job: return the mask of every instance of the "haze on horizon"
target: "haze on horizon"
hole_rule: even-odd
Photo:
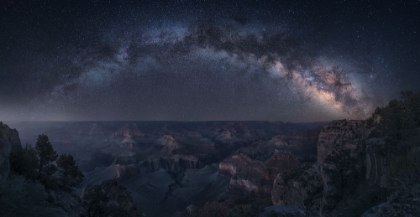
[[[404,90],[418,90],[420,49],[418,1],[390,2],[349,2],[321,3],[312,1],[302,2],[255,1],[247,3],[239,1],[227,1],[222,3],[215,1],[35,1],[27,2],[8,0],[0,3],[0,72],[0,121],[103,121],[122,120],[169,121],[256,120],[302,122],[325,121],[336,119],[362,119],[370,116],[376,107],[381,106]]]

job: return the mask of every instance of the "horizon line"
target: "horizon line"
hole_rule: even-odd
[[[364,119],[351,119],[344,118],[340,119],[323,120],[313,121],[295,121],[297,122],[292,121],[270,120],[0,120],[0,122],[7,123],[5,122],[22,123],[29,122],[27,123],[52,122],[57,122],[55,123],[64,122],[177,122],[181,123],[202,122],[268,122],[273,123],[277,122],[288,123],[319,123],[330,122],[338,120],[366,120]]]

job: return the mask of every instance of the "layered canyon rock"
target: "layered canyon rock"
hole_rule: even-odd
[[[274,154],[270,159],[265,162],[252,159],[241,153],[233,156],[223,161],[219,165],[219,172],[222,173],[231,175],[230,189],[246,192],[256,195],[270,195],[273,181],[276,175],[280,172],[288,170],[293,170],[299,168],[300,164],[299,160],[291,154],[281,153]]]
[[[161,152],[165,154],[171,154],[175,151],[180,149],[183,148],[175,139],[172,135],[165,135],[158,139],[158,145],[159,143],[162,147],[162,148]]]
[[[334,121],[323,128],[320,133],[318,138],[317,149],[317,163],[323,163],[328,155],[333,155],[337,153],[342,150],[351,149],[356,149],[357,145],[366,139],[370,132],[366,125],[366,121],[358,120],[337,120],[339,121]]]
[[[136,144],[136,139],[142,138],[145,136],[141,131],[136,128],[136,126],[130,126],[127,124],[121,128],[112,135],[112,139],[114,143],[116,143],[119,147],[128,149],[132,150]]]
[[[270,179],[268,171],[266,167],[263,162],[256,160],[250,158],[243,154],[238,154],[232,156],[232,157],[223,161],[219,165],[219,172],[224,174],[228,174],[232,176],[230,182],[230,189],[235,190],[242,191],[258,195],[266,195],[270,193],[271,187]]]
[[[217,201],[222,203],[232,197],[239,196],[240,200],[264,197],[266,199],[271,196],[272,187],[277,174],[285,170],[299,167],[299,160],[290,154],[295,150],[290,149],[298,146],[306,148],[307,141],[305,131],[309,126],[297,124],[288,124],[272,122],[248,122],[240,123],[214,122],[192,123],[167,123],[131,122],[125,125],[119,122],[109,122],[83,123],[47,124],[41,129],[54,129],[50,131],[56,139],[52,142],[55,147],[60,144],[64,151],[81,157],[77,159],[79,163],[90,163],[92,153],[97,152],[108,156],[112,160],[105,159],[103,163],[92,163],[92,169],[85,173],[86,180],[83,184],[82,188],[98,184],[102,181],[110,179],[115,179],[127,186],[132,193],[134,201],[149,216],[172,216],[178,212],[182,212],[191,204],[197,207],[195,211],[191,208],[188,213],[197,212],[206,202]],[[72,142],[66,143],[60,142],[63,137]],[[314,141],[312,147],[317,146]]]
[[[372,179],[372,183],[377,183],[385,173],[382,169],[383,163],[382,159],[375,155],[372,147],[379,144],[376,140],[371,142],[367,142],[367,147],[365,151],[363,146],[371,131],[367,126],[366,121],[348,120],[338,120],[329,124],[322,129],[318,138],[317,149],[317,164],[310,166],[306,166],[292,173],[288,172],[279,173],[274,181],[271,196],[274,205],[292,205],[305,208],[308,215],[321,216],[329,216],[334,209],[336,209],[340,202],[350,194],[357,190],[357,186],[364,181],[364,168],[366,160],[368,166],[365,178]],[[366,151],[366,155],[362,153]]]

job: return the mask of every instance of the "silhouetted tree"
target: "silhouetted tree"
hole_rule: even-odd
[[[84,205],[86,212],[86,216],[91,217],[112,217],[129,216],[133,217],[142,216],[139,212],[135,212],[129,213],[126,206],[125,202],[121,201],[133,200],[125,187],[119,186],[117,182],[113,181],[111,186],[103,183],[95,186],[91,189],[86,191],[83,200]]]
[[[401,92],[401,96],[400,100],[391,100],[386,107],[381,108],[377,108],[374,114],[381,116],[381,120],[371,135],[373,137],[380,137],[385,138],[386,144],[385,150],[388,157],[394,157],[398,155],[405,155],[412,147],[406,147],[400,143],[418,134],[418,129],[420,126],[420,93],[414,93],[410,91]]]
[[[51,144],[47,136],[43,134],[42,134],[38,136],[35,148],[36,151],[39,159],[38,171],[38,175],[37,179],[41,181],[47,188],[50,188],[54,182],[52,175],[57,171],[57,167],[54,164],[54,162],[57,158],[58,157]]]
[[[25,148],[23,150],[23,159],[21,163],[22,165],[21,169],[20,174],[24,175],[27,179],[31,179],[34,180],[38,177],[39,161],[38,157],[37,152],[34,148],[27,144]]]
[[[68,154],[63,154],[58,157],[58,158],[56,162],[57,163],[58,171],[58,177],[60,185],[63,188],[75,187],[81,183],[82,182],[83,182],[84,177],[83,173],[79,170],[78,166],[75,165],[76,163],[72,155]]]

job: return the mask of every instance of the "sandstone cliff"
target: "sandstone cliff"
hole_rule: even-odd
[[[342,150],[351,149],[356,149],[357,145],[359,144],[367,138],[370,132],[366,125],[366,121],[358,120],[337,120],[339,121],[334,121],[323,128],[320,133],[318,138],[317,149],[318,154],[317,161],[319,163],[323,163],[328,155],[333,155],[337,153]]]

